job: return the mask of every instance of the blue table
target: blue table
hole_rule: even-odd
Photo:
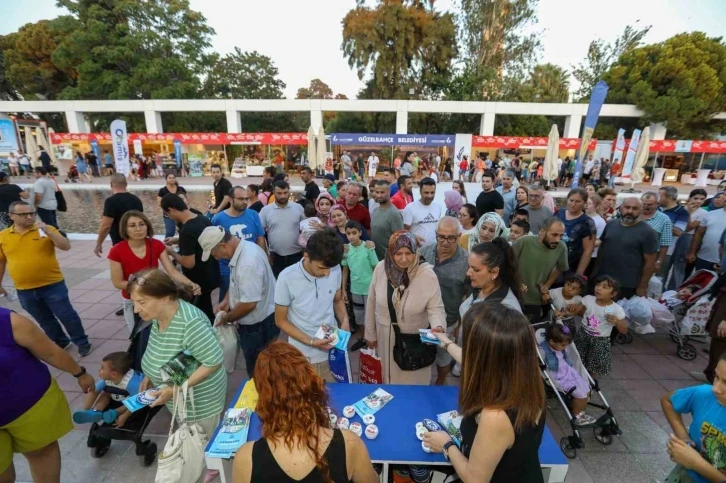
[[[425,452],[415,434],[415,424],[425,418],[435,419],[438,414],[458,408],[458,388],[451,386],[418,386],[351,384],[329,384],[330,406],[340,418],[344,406],[353,404],[380,387],[394,396],[392,400],[375,414],[380,436],[371,441],[364,436],[362,438],[374,463],[382,463],[384,467],[382,481],[387,482],[388,468],[391,464],[450,465],[441,454]],[[539,452],[541,465],[548,473],[545,479],[552,483],[564,481],[567,470],[567,461],[548,428],[546,426]],[[222,464],[225,460],[207,457],[208,468],[220,470],[221,483],[231,483],[231,464]],[[261,435],[261,423],[255,412],[251,420],[248,441],[258,440]],[[232,400],[230,408],[236,402],[244,386],[244,381]],[[349,421],[363,423],[359,416],[354,415]]]

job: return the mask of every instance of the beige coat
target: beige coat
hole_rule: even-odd
[[[370,341],[377,341],[378,353],[382,361],[383,382],[389,384],[430,385],[433,365],[416,371],[402,371],[393,360],[392,352],[395,341],[395,335],[392,328],[387,299],[388,281],[385,271],[385,262],[381,260],[375,268],[367,299],[365,319],[365,340]],[[446,328],[445,314],[438,279],[430,264],[422,263],[415,272],[408,287],[402,294],[400,303],[396,310],[397,317],[402,333],[413,334],[418,333],[418,329],[440,326]]]

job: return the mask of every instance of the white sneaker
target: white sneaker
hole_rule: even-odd
[[[461,372],[461,367],[459,363],[456,363],[453,368],[452,370],[452,374],[457,377],[459,377]]]
[[[587,414],[584,411],[577,415],[576,416],[576,423],[578,426],[582,426],[592,424],[596,422],[595,418]]]

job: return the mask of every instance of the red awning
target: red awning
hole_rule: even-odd
[[[162,133],[158,134],[136,133],[129,133],[128,138],[130,142],[137,140],[152,142],[172,142],[178,139],[183,144],[226,145],[234,143],[247,143],[281,145],[307,145],[307,133]],[[89,142],[94,140],[101,142],[111,142],[111,133],[51,133],[50,138],[51,144],[58,144],[66,142]]]
[[[548,142],[548,137],[518,137],[496,136],[473,136],[472,141],[472,147],[513,149],[524,148],[537,148],[546,149]],[[560,138],[559,144],[561,149],[577,149],[580,143],[580,139],[574,138]],[[589,143],[588,150],[594,150],[598,141],[594,139]]]

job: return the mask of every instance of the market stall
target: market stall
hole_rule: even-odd
[[[531,160],[536,157],[540,158],[544,158],[548,142],[548,137],[519,137],[497,136],[472,136],[471,160],[475,158],[481,153],[486,153],[492,158],[498,155],[503,158],[505,155],[516,156],[522,156],[526,159]],[[566,156],[574,157],[576,149],[579,147],[581,139],[575,138],[560,138],[559,143],[559,156],[564,159]],[[592,139],[588,146],[588,151],[594,151],[597,144],[597,139]]]
[[[380,163],[378,168],[395,166],[397,158],[401,158],[407,151],[416,152],[420,158],[439,156],[444,160],[448,157],[452,157],[455,140],[455,135],[409,134],[375,134],[353,133],[332,133],[329,138],[334,151],[334,155],[338,160],[344,151],[349,151],[354,160],[360,156],[366,161],[372,153],[379,157]]]

